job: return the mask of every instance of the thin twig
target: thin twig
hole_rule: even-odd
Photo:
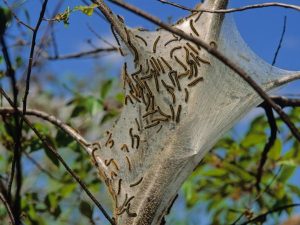
[[[11,207],[7,200],[7,198],[6,200],[2,193],[0,193],[0,199],[4,205],[6,209],[10,219],[11,224],[14,225],[16,224],[15,221],[12,211]]]
[[[103,207],[94,196],[88,189],[86,185],[67,164],[57,151],[40,133],[35,127],[24,115],[25,114],[20,114],[23,120],[29,127],[37,136],[41,141],[44,147],[56,156],[60,163],[64,166],[67,171],[76,181],[89,197],[103,214],[106,218],[112,225],[116,225],[114,221],[110,217],[106,211]],[[13,106],[13,102],[12,101],[9,97],[3,90],[4,89],[0,88],[0,92],[5,98],[8,101],[11,106]]]
[[[15,174],[15,170],[17,162],[18,154],[20,150],[21,142],[20,144],[21,134],[19,116],[17,111],[14,111],[13,116],[14,116],[15,126],[15,130],[14,134],[13,131],[11,134],[13,138],[14,142],[14,153],[11,166],[10,177],[8,183],[8,195],[10,199],[11,197],[11,191],[14,178]],[[4,37],[2,35],[1,39],[2,51],[6,66],[6,71],[7,75],[10,79],[13,93],[13,107],[17,109],[18,103],[18,89],[15,75],[15,71],[12,65],[8,50],[6,44]]]
[[[5,4],[9,9],[13,17],[15,18],[16,22],[24,26],[32,31],[34,31],[34,28],[33,28],[29,25],[24,22],[18,18],[18,16],[14,13],[12,9],[9,5],[7,1],[8,0],[3,0],[3,1]]]
[[[284,19],[283,28],[279,43],[275,53],[274,56],[272,63],[272,66],[274,66],[276,62],[277,58],[281,48],[283,40],[285,35],[286,29],[287,20],[287,16],[285,16]]]
[[[185,6],[170,1],[162,0],[157,0],[160,2],[164,4],[168,4],[181,9],[192,12],[199,12],[218,13],[228,13],[239,12],[247,10],[255,9],[259,8],[274,7],[278,7],[291,9],[295,10],[300,11],[300,6],[296,5],[288,4],[277,2],[273,2],[258,4],[256,4],[245,6],[238,8],[225,9],[215,10],[203,9],[205,8],[195,9],[189,8]]]
[[[116,46],[115,46],[104,38],[97,33],[93,28],[94,27],[91,27],[88,23],[87,25],[88,29],[100,40],[102,41],[113,48],[116,48]]]
[[[62,181],[58,178],[57,178],[54,176],[40,165],[37,161],[26,152],[24,151],[25,156],[26,156],[31,163],[37,167],[40,171],[44,173],[48,176],[54,180],[59,180],[60,182]]]
[[[29,58],[27,71],[26,78],[26,84],[25,91],[23,99],[23,114],[26,114],[27,102],[27,98],[29,93],[30,85],[30,81],[33,63],[34,52],[35,50],[36,40],[37,34],[43,19],[45,12],[47,6],[48,0],[44,0],[37,23],[34,29],[33,35],[32,37],[31,46]],[[22,124],[22,121],[21,122]]]
[[[179,29],[170,26],[162,22],[157,18],[127,3],[114,0],[109,0],[109,1],[118,5],[140,16],[170,32],[178,35],[183,38],[192,42],[200,46],[235,72],[253,88],[262,99],[274,109],[289,128],[293,135],[300,141],[300,134],[299,132],[288,116],[268,95],[245,71],[235,63],[228,58],[222,53],[212,46],[208,44],[202,40],[198,38],[193,37]],[[297,77],[298,78],[300,77],[300,73]]]
[[[85,51],[77,53],[69,54],[65,55],[49,56],[48,59],[51,60],[61,60],[74,59],[83,57],[88,56],[94,55],[98,53],[105,52],[112,52],[117,51],[119,50],[115,47],[111,48],[100,48],[89,51]]]

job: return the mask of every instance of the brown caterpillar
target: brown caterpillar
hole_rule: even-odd
[[[130,184],[130,187],[133,187],[138,185],[142,182],[143,178],[142,176],[138,181],[132,184]]]
[[[113,171],[111,171],[111,179],[115,179],[113,178],[119,176]]]
[[[184,46],[184,47],[186,54],[186,62],[189,63],[189,49],[188,51],[187,47]]]
[[[138,131],[141,131],[139,123],[136,117],[135,120],[135,121],[137,125]]]
[[[161,122],[157,121],[155,122],[150,124],[146,126],[145,125],[145,129],[148,129],[157,125]]]
[[[196,79],[187,85],[190,87],[195,86],[198,82],[203,81],[203,77],[200,77]]]
[[[173,70],[169,72],[168,75],[174,87],[175,86],[176,86],[174,79],[172,75],[173,74],[175,73],[176,75],[176,71]]]
[[[148,116],[156,113],[157,111],[158,110],[155,110],[148,112],[142,116],[144,118]]]
[[[172,120],[174,120],[175,116],[175,112],[173,106],[171,105],[169,105],[171,112],[172,117],[171,115]]]
[[[176,116],[176,122],[179,123],[180,121],[180,116],[182,108],[181,104],[180,106],[179,104]]]
[[[130,212],[130,204],[129,202],[127,209],[126,207],[126,212],[129,218],[130,217],[135,217],[138,215],[135,213]]]
[[[159,92],[159,84],[158,79],[157,75],[158,77],[157,73],[155,73],[153,74],[156,88],[157,92]]]
[[[137,102],[141,103],[140,99],[136,97],[133,90],[130,91],[131,97],[133,97]]]
[[[125,98],[125,104],[126,106],[128,102],[128,98],[131,103],[132,105],[133,103],[133,102],[130,96],[128,95],[126,95]]]
[[[156,49],[158,42],[160,38],[160,36],[158,36],[153,45],[153,53],[156,53]]]
[[[142,69],[142,65],[140,65],[139,69],[135,72],[132,74],[130,75],[134,76],[140,73],[141,73]]]
[[[150,70],[149,61],[150,60],[146,59],[146,64],[147,68],[145,72],[146,75],[149,71]]]
[[[112,135],[112,133],[108,132],[107,133],[109,136],[105,144],[105,146],[106,148],[108,144],[111,139]]]
[[[172,68],[166,60],[162,57],[161,58],[161,59],[169,69],[170,70],[172,70]]]
[[[174,47],[170,52],[170,58],[173,58],[173,53],[177,50],[181,49],[183,47],[180,46],[176,46],[178,47]]]
[[[127,37],[127,41],[132,50],[133,50],[134,54],[134,63],[136,64],[139,60],[139,56],[138,52],[136,48],[131,42],[129,33],[127,29],[125,27],[125,32]]]
[[[138,149],[140,141],[140,137],[137,135],[132,136],[137,140],[136,149]]]
[[[155,122],[160,121],[158,122],[162,121],[165,122],[163,121],[168,121],[168,118],[164,117],[162,117],[158,118],[160,117],[152,119],[151,123],[152,122]]]
[[[146,47],[147,45],[147,44],[146,40],[142,37],[138,35],[135,35],[135,37],[141,40],[145,45]]]
[[[132,131],[133,131],[133,128],[131,128],[130,127],[129,132],[131,139],[131,147],[134,148],[134,139]]]
[[[156,59],[161,69],[162,73],[166,73],[165,72],[164,68],[159,58]]]
[[[187,76],[190,72],[190,70],[188,70],[178,75],[178,79],[180,79]]]
[[[146,107],[146,111],[148,111],[150,106],[151,101],[151,97],[148,93],[146,94],[148,101]]]
[[[196,17],[195,22],[197,22],[200,18],[203,12],[199,12],[199,14],[197,18]]]
[[[157,106],[157,109],[160,114],[161,115],[165,117],[169,118],[172,116],[168,115],[161,110],[159,106]]]
[[[189,93],[187,89],[188,88],[183,89],[185,90],[185,101],[187,104],[189,97]]]
[[[136,197],[134,196],[132,196],[128,199],[127,200],[124,205],[126,207],[130,202],[131,201]]]
[[[199,52],[188,42],[186,43],[189,48],[196,54],[198,55]]]
[[[110,162],[113,164],[117,171],[119,171],[119,166],[115,160],[114,159]]]
[[[159,133],[162,128],[162,124],[160,127],[156,132],[157,133]]]
[[[106,166],[108,167],[113,160],[113,158],[109,160],[106,160],[104,161]]]
[[[96,158],[95,153],[97,150],[97,148],[94,148],[92,151],[92,159],[93,163],[97,168],[98,166],[98,164]]]
[[[166,46],[172,42],[177,41],[178,41],[178,40],[177,36],[176,38],[170,40],[165,43],[164,46]]]
[[[151,57],[151,58],[153,61],[158,72],[162,71],[161,70],[161,69],[158,63],[154,57]]]
[[[123,144],[121,148],[122,152],[123,151],[129,152],[129,149],[127,145],[125,144]]]
[[[175,75],[174,78],[175,76],[175,81],[179,92],[180,90],[181,92],[181,88],[180,83],[178,78],[177,71]]]
[[[114,140],[110,140],[108,143],[110,149],[111,148],[114,146]]]
[[[148,75],[140,78],[142,79],[140,80],[150,79],[154,76],[151,74]]]
[[[175,55],[175,60],[185,69],[183,70],[187,70],[187,67],[183,64],[185,63],[181,62]]]
[[[161,80],[162,83],[165,87],[168,92],[172,97],[173,103],[174,105],[176,102],[176,97],[174,93],[174,88],[168,85],[163,81],[165,80]]]
[[[131,167],[131,163],[129,158],[127,157],[129,156],[126,156],[126,160],[128,165],[128,169],[130,172],[132,168]]]
[[[198,60],[203,63],[206,64],[210,65],[210,62],[201,58],[198,56],[196,56],[197,60]]]
[[[195,28],[193,24],[193,20],[191,18],[190,22],[190,26],[194,34],[199,37],[199,34]]]
[[[196,56],[192,53],[189,54],[192,56],[192,57],[195,63],[199,66],[201,66],[199,61],[197,60]]]
[[[151,57],[150,62],[153,69],[151,72],[153,73],[158,72],[160,71],[158,69],[160,68],[157,68],[153,60],[152,59]]]
[[[119,179],[118,184],[118,189],[117,194],[118,196],[121,192],[122,179]]]
[[[128,195],[126,192],[125,197],[125,198],[122,205],[119,207],[117,211],[118,211],[117,214],[118,215],[120,215],[124,213],[126,209],[124,210],[125,205],[128,199]]]

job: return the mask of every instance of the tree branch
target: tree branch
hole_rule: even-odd
[[[289,208],[298,207],[300,206],[300,204],[291,204],[289,205],[288,205],[277,207],[268,211],[265,213],[261,214],[258,216],[252,219],[240,224],[241,225],[253,224],[254,223],[259,222],[263,223],[266,219],[266,218],[268,215],[273,213],[282,211]]]
[[[277,137],[277,132],[278,130],[276,122],[272,109],[269,105],[267,105],[263,106],[264,109],[270,126],[271,132],[269,139],[263,150],[259,164],[257,171],[256,178],[256,188],[259,193],[260,190],[260,184],[263,174],[263,168],[267,160],[267,156],[268,154],[275,142]]]
[[[94,55],[98,53],[105,52],[111,52],[118,51],[118,48],[114,47],[110,48],[99,48],[89,51],[85,51],[71,54],[61,55],[49,56],[48,59],[51,60],[60,60],[75,59],[87,56]]]
[[[113,27],[125,44],[127,44],[128,40],[127,39],[127,35],[125,30],[126,28],[125,26],[117,17],[111,10],[104,2],[103,0],[90,0],[99,6],[98,7],[98,8],[103,14]]]
[[[218,13],[228,13],[239,12],[253,9],[271,7],[278,7],[292,9],[298,11],[300,11],[300,6],[296,5],[282,3],[276,2],[265,3],[259,4],[255,4],[242,7],[238,8],[224,9],[217,10],[201,9],[195,9],[189,8],[180,4],[165,0],[157,0],[160,2],[164,4],[168,4],[181,9],[184,10],[192,12],[199,12]]]
[[[229,59],[222,53],[212,46],[203,41],[198,38],[193,37],[179,29],[170,26],[162,22],[157,18],[127,3],[114,0],[109,0],[109,1],[126,9],[142,17],[155,24],[172,33],[176,34],[185,39],[190,41],[203,48],[209,53],[222,62],[236,73],[252,87],[263,100],[274,109],[289,128],[293,135],[300,141],[300,134],[299,132],[288,116],[268,95],[244,70],[238,66],[232,61]],[[291,79],[285,79],[280,80],[286,82]],[[295,75],[299,80],[300,74]]]

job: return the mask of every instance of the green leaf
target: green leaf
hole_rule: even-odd
[[[69,20],[70,14],[72,11],[71,12],[70,7],[66,7],[68,8],[63,12],[56,15],[53,19],[53,20],[58,21],[58,22],[63,21],[63,22],[65,25],[69,25]]]
[[[246,148],[252,147],[258,144],[265,143],[266,141],[266,137],[264,133],[252,133],[248,135],[247,135],[241,143],[242,146]]]
[[[89,16],[91,16],[93,14],[94,10],[97,6],[97,4],[92,4],[89,6],[77,6],[73,9],[76,10],[81,11],[83,13]]]
[[[60,162],[59,161],[56,156],[53,152],[47,149],[45,149],[45,153],[48,158],[55,166],[59,167]]]
[[[21,57],[19,56],[18,55],[15,59],[17,69],[18,68],[19,68],[23,65],[23,61]]]
[[[111,89],[112,88],[113,80],[109,79],[111,80],[108,80],[104,81],[104,82],[101,86],[100,92],[100,96],[103,100],[105,98]]]
[[[82,214],[88,218],[91,219],[93,214],[93,209],[88,202],[84,201],[81,201],[80,206],[79,204],[79,209]]]
[[[200,174],[203,176],[214,177],[220,177],[225,175],[228,174],[228,173],[229,172],[224,169],[217,168],[215,169],[210,169],[206,171],[204,171]]]
[[[285,183],[294,173],[296,168],[296,166],[291,166],[285,165],[287,166],[284,166],[278,178],[278,181],[283,182],[281,183]]]
[[[278,160],[280,158],[282,149],[282,144],[280,140],[278,139],[277,138],[274,144],[270,150],[268,154],[268,158],[275,160]]]

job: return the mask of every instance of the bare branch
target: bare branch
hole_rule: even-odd
[[[30,127],[40,140],[46,149],[53,153],[60,162],[64,166],[67,171],[76,181],[89,197],[103,214],[106,218],[112,225],[116,225],[113,219],[111,219],[107,212],[91,192],[90,192],[85,184],[76,174],[67,164],[54,147],[45,139],[43,137],[30,121],[23,115],[25,114],[20,114],[20,115],[25,123]],[[1,93],[9,103],[12,107],[13,106],[13,102],[12,101],[9,97],[3,90],[4,89],[0,88]],[[17,110],[19,109],[15,109],[13,110]]]
[[[185,6],[181,5],[180,4],[165,0],[157,0],[160,2],[164,4],[168,4],[181,9],[192,12],[199,12],[218,13],[228,13],[239,12],[253,9],[271,7],[278,7],[291,9],[295,10],[300,11],[300,6],[296,5],[282,3],[276,2],[265,3],[259,4],[255,4],[242,7],[238,8],[224,9],[217,10],[201,9],[192,9]]]
[[[10,206],[10,205],[3,195],[4,194],[0,193],[0,199],[4,205],[6,209],[10,219],[11,224],[14,225],[16,224],[14,218],[11,207]]]
[[[49,56],[48,59],[51,60],[63,60],[72,59],[81,58],[87,56],[95,55],[102,52],[113,52],[118,51],[118,48],[114,47],[110,48],[99,48],[89,51],[85,51],[71,54],[63,55]]]
[[[212,46],[199,39],[194,37],[187,34],[181,30],[174,27],[170,27],[170,26],[162,22],[157,18],[127,3],[114,0],[108,0],[144,18],[161,27],[166,30],[178,35],[183,38],[192,42],[202,47],[209,53],[222,62],[231,69],[235,72],[253,88],[262,99],[274,109],[289,128],[294,136],[300,141],[300,134],[298,130],[289,118],[288,116],[268,95],[245,71],[229,59],[222,53]],[[300,79],[300,74],[296,74],[296,78]],[[290,81],[291,78],[285,79],[286,82]]]

